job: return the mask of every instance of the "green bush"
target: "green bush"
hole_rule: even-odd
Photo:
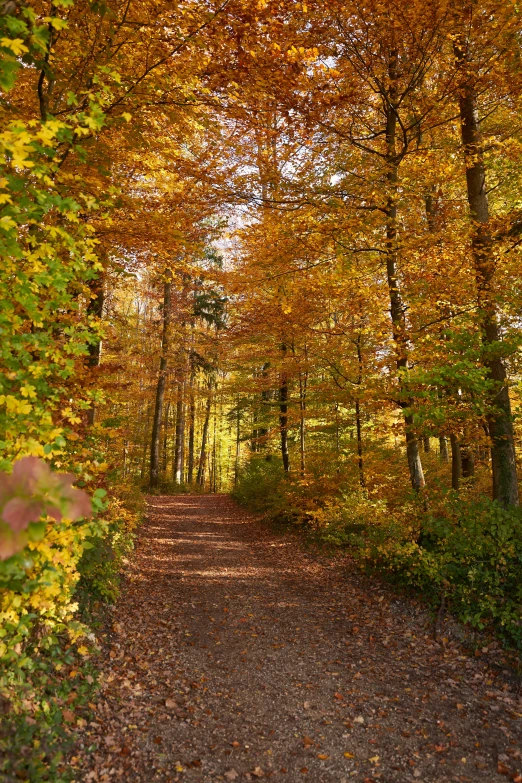
[[[289,515],[291,510],[289,501],[287,481],[281,461],[275,458],[256,457],[250,461],[240,475],[238,483],[232,493],[233,497],[241,504],[246,506],[256,513],[262,513],[272,518]]]
[[[477,629],[492,629],[509,644],[522,648],[522,512],[518,509],[506,510],[488,499],[472,500],[460,499],[450,492],[432,499],[426,511],[420,503],[412,502],[395,511],[387,508],[385,502],[368,500],[360,495],[345,499],[342,506],[322,528],[321,535],[326,540],[350,546],[359,561],[374,570],[384,572],[403,584],[418,588],[429,601],[436,603],[444,597],[452,612],[463,622]]]
[[[246,467],[233,494],[237,501],[270,519],[298,524],[312,537],[331,546],[348,548],[362,568],[385,576],[396,583],[420,591],[428,602],[437,607],[443,597],[448,607],[458,619],[476,629],[492,631],[507,644],[522,649],[522,510],[516,509],[506,510],[487,498],[476,499],[446,491],[433,491],[428,498],[409,498],[394,506],[382,499],[373,499],[363,491],[344,493],[310,478],[304,480],[294,476],[286,476],[279,461],[256,458]]]

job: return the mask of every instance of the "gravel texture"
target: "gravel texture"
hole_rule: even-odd
[[[85,725],[71,763],[78,781],[168,782],[254,781],[266,778],[287,783],[377,783],[469,781],[491,783],[510,780],[521,783],[522,700],[514,687],[502,681],[483,658],[466,655],[456,642],[435,642],[431,620],[413,603],[396,597],[390,589],[359,576],[345,557],[330,558],[309,553],[294,536],[280,536],[239,508],[226,495],[151,497],[148,519],[141,530],[138,546],[113,613],[102,668],[102,689],[95,706],[95,719]]]

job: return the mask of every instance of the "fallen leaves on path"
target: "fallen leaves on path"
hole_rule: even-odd
[[[139,545],[113,615],[102,668],[103,687],[90,720],[83,728],[70,762],[77,781],[151,783],[277,780],[322,783],[408,783],[522,781],[520,745],[522,709],[521,698],[478,658],[466,656],[453,642],[435,643],[423,612],[411,602],[402,601],[349,570],[344,559],[329,560],[300,550],[295,539],[277,536],[222,496],[151,497],[149,518],[141,531]]]

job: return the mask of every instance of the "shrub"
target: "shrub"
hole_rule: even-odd
[[[285,476],[279,461],[256,459],[247,466],[233,495],[241,503],[273,520],[281,520],[300,525],[310,535],[329,545],[348,548],[360,566],[402,585],[420,591],[426,600],[435,606],[443,599],[458,619],[478,630],[486,629],[495,633],[507,644],[522,649],[522,511],[518,509],[505,510],[490,499],[467,496],[465,489],[460,497],[451,491],[433,491],[428,498],[407,498],[394,505],[382,499],[373,499],[362,491],[351,492],[335,491],[313,478],[301,479]]]

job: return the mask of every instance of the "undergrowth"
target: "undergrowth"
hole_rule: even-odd
[[[72,772],[64,763],[64,756],[77,728],[82,726],[89,714],[89,705],[97,686],[95,658],[97,650],[96,631],[103,613],[103,606],[113,602],[118,595],[119,576],[123,563],[133,546],[134,531],[141,517],[143,496],[131,486],[112,491],[110,502],[94,523],[53,525],[43,541],[4,561],[0,570],[0,586],[3,592],[1,629],[2,665],[0,672],[0,782],[7,783],[17,780],[59,783],[71,780]]]
[[[395,505],[383,499],[373,498],[365,491],[345,488],[324,478],[285,476],[279,461],[252,460],[243,472],[233,495],[240,503],[274,521],[293,524],[318,540],[331,546],[347,548],[361,568],[379,574],[395,583],[419,591],[427,602],[436,607],[443,600],[450,611],[462,622],[474,629],[491,631],[507,646],[522,650],[522,513],[520,509],[505,510],[495,502],[464,489],[460,496],[452,491],[436,489],[421,498],[407,497]]]

